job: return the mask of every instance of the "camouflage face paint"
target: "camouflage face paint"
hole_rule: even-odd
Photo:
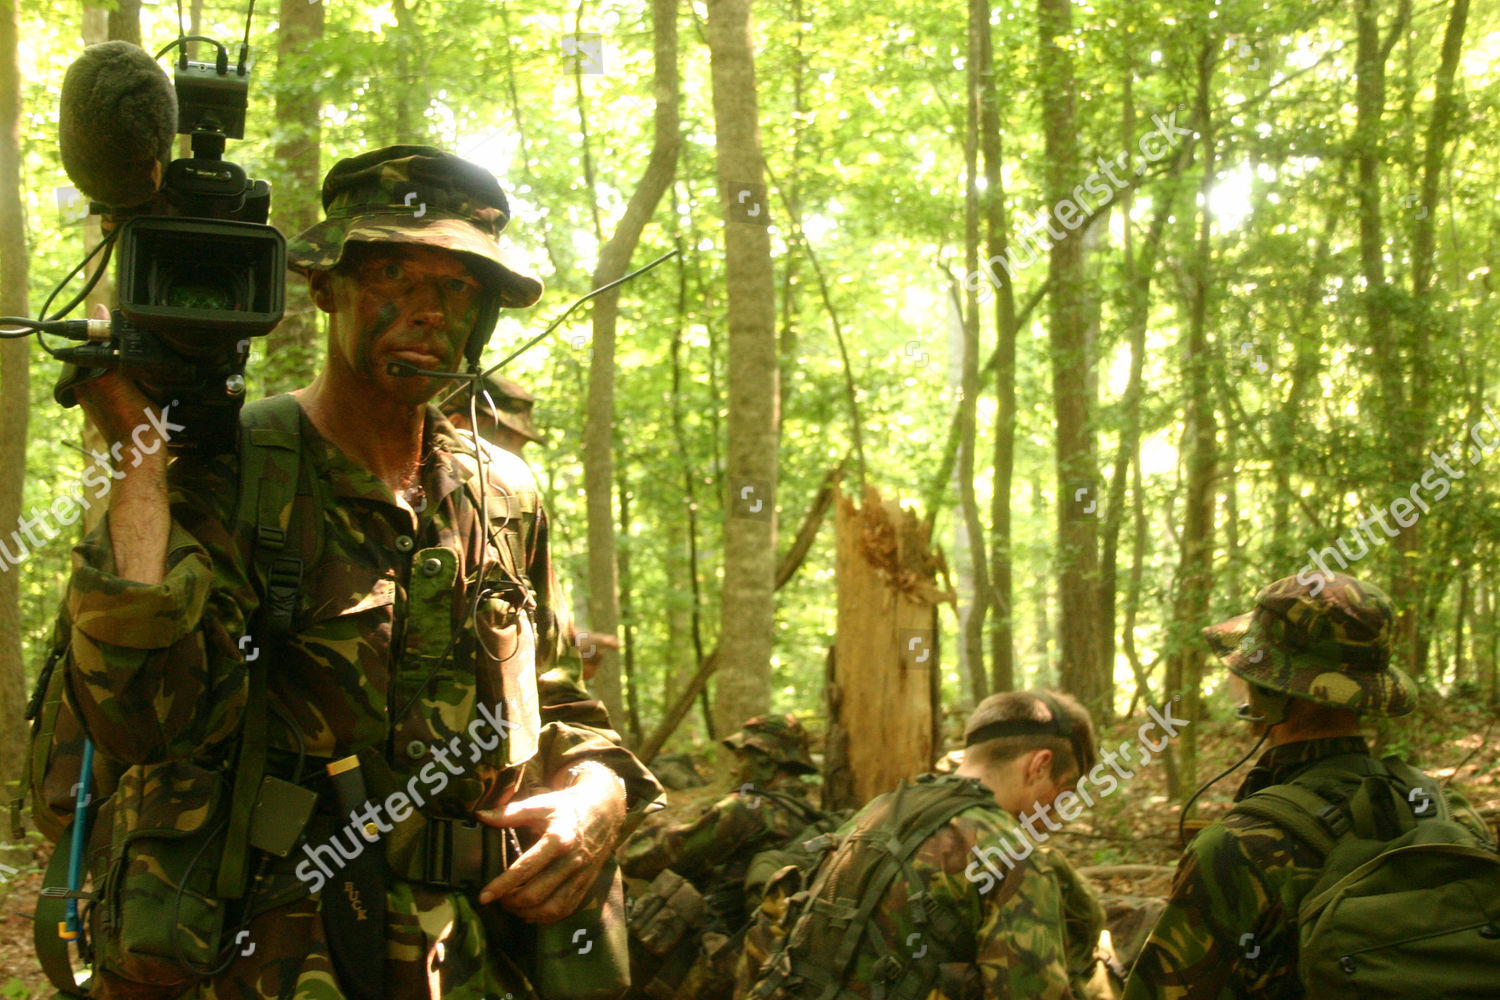
[[[371,367],[371,359],[374,345],[381,335],[394,325],[400,314],[395,304],[387,300],[379,307],[373,320],[360,331],[354,361],[355,370],[369,376],[375,374]]]

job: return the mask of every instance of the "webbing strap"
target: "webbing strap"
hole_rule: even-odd
[[[33,940],[38,959],[47,977],[60,994],[68,997],[85,998],[89,995],[89,980],[81,985],[77,983],[70,956],[69,942],[60,936],[66,917],[67,901],[64,896],[47,894],[48,889],[64,891],[68,885],[67,872],[70,852],[63,845],[68,844],[74,817],[65,829],[58,842],[60,846],[54,851],[43,878],[43,891],[37,900],[33,922]]]
[[[242,410],[240,442],[240,483],[235,529],[242,531],[253,525],[251,567],[260,586],[260,604],[249,628],[258,652],[246,661],[248,688],[228,824],[215,893],[222,899],[242,899],[248,886],[250,824],[265,772],[268,737],[268,676],[271,663],[281,661],[299,601],[303,569],[302,559],[286,551],[298,492],[316,496],[317,480],[300,454],[300,410],[294,396],[285,394],[258,401]],[[315,503],[313,529],[320,548],[322,507]]]

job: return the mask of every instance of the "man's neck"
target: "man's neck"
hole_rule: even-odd
[[[301,407],[320,434],[353,461],[365,468],[387,485],[399,499],[403,485],[411,479],[421,459],[425,406],[396,401],[374,393],[341,392],[325,369],[309,386],[294,393]]]
[[[1357,726],[1340,725],[1312,728],[1292,729],[1285,725],[1279,725],[1271,728],[1268,740],[1268,749],[1283,745],[1320,739],[1351,737],[1358,737],[1362,735]]]

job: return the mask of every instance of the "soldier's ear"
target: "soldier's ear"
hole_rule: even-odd
[[[307,276],[310,296],[317,307],[322,311],[332,313],[334,309],[331,272],[325,271],[308,271]]]

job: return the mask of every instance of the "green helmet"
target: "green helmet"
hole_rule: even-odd
[[[288,267],[303,274],[335,268],[350,242],[421,244],[463,254],[487,289],[486,304],[464,350],[467,359],[475,364],[493,328],[500,308],[525,308],[535,303],[542,293],[542,282],[511,269],[500,255],[498,237],[510,219],[508,203],[496,179],[487,170],[437,148],[419,145],[389,146],[339,161],[326,175],[321,193],[326,218],[287,242]]]
[[[791,714],[774,714],[755,717],[744,723],[740,731],[722,740],[723,744],[737,751],[751,749],[765,753],[775,762],[797,773],[815,774],[818,770],[809,753],[807,732]]]
[[[1202,630],[1212,649],[1234,673],[1269,690],[1362,714],[1404,715],[1414,707],[1415,689],[1409,677],[1391,663],[1394,611],[1389,597],[1379,588],[1346,575],[1304,572],[1272,583],[1257,594],[1255,610]]]

